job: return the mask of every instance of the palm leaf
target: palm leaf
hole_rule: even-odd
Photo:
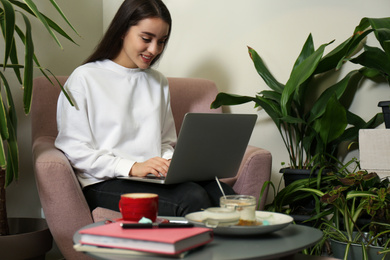
[[[45,15],[41,13],[42,17],[44,17],[50,27],[51,28],[58,33],[73,43],[77,45],[77,43],[57,24]],[[34,16],[36,16],[27,5],[18,1],[12,0],[9,1],[13,3],[13,4],[21,8],[25,11]],[[79,35],[77,31],[75,30],[73,26],[71,26],[72,30],[78,35]],[[69,24],[71,23],[67,20],[65,21]]]
[[[4,67],[6,66],[11,52],[13,40],[13,36],[15,25],[15,11],[13,7],[9,2],[9,1],[4,0],[0,0],[4,8],[4,19],[5,17],[4,23],[1,24],[2,26],[3,35],[5,39],[5,43],[4,62]]]
[[[7,122],[6,117],[7,111],[5,107],[5,102],[4,104],[3,99],[1,93],[2,93],[1,88],[2,84],[0,84],[0,137],[5,140],[9,138],[9,134]],[[8,83],[3,73],[0,71],[1,82],[3,82],[3,85],[8,85]],[[4,154],[4,148],[2,144],[2,151]],[[2,161],[0,166],[3,166],[4,161],[3,163]]]
[[[7,161],[6,157],[4,147],[3,139],[1,137],[0,140],[0,170],[2,170],[6,169],[7,166],[6,159]]]
[[[44,16],[40,13],[35,4],[32,0],[23,0],[34,14],[40,21],[41,22],[52,37],[60,48],[63,49],[63,48],[60,42],[49,25]]]
[[[16,130],[10,121],[10,119],[8,115],[7,117],[8,124],[9,134],[10,132],[9,138],[7,141],[8,150],[7,159],[6,177],[5,186],[6,188],[14,179],[16,180],[18,179],[19,165],[18,166],[19,156],[18,147],[17,143],[17,139]]]
[[[50,1],[54,7],[55,7],[57,11],[61,16],[63,19],[74,32],[79,36],[80,36],[76,30],[70,22],[62,11],[58,4],[54,1],[56,0],[50,0]]]
[[[24,76],[23,85],[24,89],[23,96],[24,110],[26,114],[28,114],[30,110],[31,106],[32,92],[33,84],[33,66],[34,46],[31,31],[31,24],[29,20],[26,15],[22,13],[22,15],[24,19],[26,27],[26,31],[24,44],[25,46],[25,53]]]

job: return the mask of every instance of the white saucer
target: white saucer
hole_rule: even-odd
[[[292,223],[293,219],[291,216],[279,213],[264,211],[256,211],[256,216],[257,220],[262,222],[265,221],[269,223],[268,225],[244,226],[236,226],[238,225],[223,227],[217,227],[213,228],[214,234],[223,235],[252,235],[265,234],[273,232],[282,229],[291,223]],[[197,226],[205,227],[205,225],[202,221],[204,220],[204,211],[187,214],[185,217],[187,220]]]

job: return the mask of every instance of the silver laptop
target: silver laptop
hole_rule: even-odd
[[[212,180],[216,177],[221,178],[234,177],[237,173],[241,162],[253,130],[257,118],[257,114],[239,114],[207,113],[187,113],[184,118],[170,166],[166,178],[153,176],[139,177],[131,176],[119,178],[128,180],[150,182],[164,184],[172,184],[193,181],[199,181]]]

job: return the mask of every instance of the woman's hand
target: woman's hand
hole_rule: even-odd
[[[165,159],[160,157],[155,157],[143,162],[136,162],[131,169],[129,175],[132,176],[137,176],[141,177],[145,176],[149,174],[152,174],[158,177],[161,177],[161,175],[166,176],[170,164],[170,160]]]

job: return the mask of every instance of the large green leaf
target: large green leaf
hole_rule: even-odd
[[[278,104],[280,105],[281,95],[282,94],[275,91],[269,90],[264,90],[259,93],[259,95],[260,95],[264,98],[274,101]]]
[[[19,167],[18,160],[19,162],[19,153],[18,149],[17,140],[16,129],[11,122],[9,117],[7,114],[7,118],[9,133],[9,138],[7,141],[8,152],[7,155],[6,182],[5,185],[7,187],[13,180],[17,180],[18,179]]]
[[[346,113],[345,109],[340,103],[337,99],[336,95],[333,95],[327,104],[326,109],[324,115],[320,119],[316,120],[314,124],[314,128],[319,134],[324,144],[327,144],[334,140],[343,134],[347,125],[348,125]]]
[[[314,74],[318,74],[321,73],[326,72],[333,69],[339,69],[349,56],[353,54],[361,42],[367,35],[374,30],[368,30],[363,32],[359,31],[342,43],[323,57],[319,63]]]
[[[13,40],[13,36],[15,25],[15,11],[12,5],[6,0],[0,0],[4,8],[3,10],[4,12],[4,23],[1,24],[2,26],[3,37],[5,38],[5,42],[4,61],[4,66],[6,66],[12,47]]]
[[[267,114],[269,115],[276,125],[278,128],[280,132],[281,130],[281,117],[282,117],[279,104],[270,99],[264,98],[258,95],[255,102],[266,111]]]
[[[384,48],[383,43],[390,40],[390,17],[386,17],[388,18],[362,18],[367,20],[373,29],[375,29],[375,33],[376,37],[383,48]]]
[[[253,101],[255,101],[255,98],[247,96],[242,96],[231,94],[221,92],[217,94],[216,98],[212,103],[210,107],[214,109],[221,107],[219,106],[228,105],[237,105]]]
[[[7,110],[3,101],[2,94],[1,95],[2,91],[1,86],[3,85],[7,85],[8,87],[8,83],[3,73],[0,70],[0,78],[1,76],[0,84],[0,139],[4,139],[4,140],[9,138],[9,134],[7,121],[6,116],[7,114]],[[2,147],[3,151],[4,153],[4,147]],[[1,84],[2,81],[3,84]]]
[[[310,124],[315,120],[321,116],[322,116],[325,111],[328,102],[333,95],[336,95],[336,98],[339,100],[342,96],[347,88],[348,85],[352,77],[360,73],[356,70],[352,70],[354,71],[349,72],[345,77],[334,85],[326,89],[320,96],[315,103],[310,111],[310,115],[308,120],[308,124]]]
[[[284,85],[277,81],[273,75],[268,69],[262,59],[255,50],[248,46],[248,50],[250,57],[252,60],[258,73],[269,87],[274,90],[281,93],[283,91]]]
[[[385,74],[386,75],[390,75],[390,61],[389,57],[385,52],[380,49],[376,47],[371,47],[366,45],[364,48],[366,50],[356,58],[352,59],[351,58],[351,62],[363,65],[364,66],[375,69]]]
[[[6,114],[7,112],[4,106],[3,99],[2,100],[2,95],[0,95],[0,131],[0,139],[8,139],[9,137],[8,127],[6,119]]]
[[[9,57],[11,61],[11,63],[3,64],[0,64],[0,67],[2,67],[5,69],[7,67],[12,67],[18,80],[21,85],[22,83],[21,75],[20,71],[20,68],[24,66],[20,66],[18,61],[17,54],[17,49],[16,47],[14,35],[13,34],[11,39],[10,37],[11,43],[10,51],[9,53]],[[5,19],[0,19],[0,26],[3,33],[3,36],[5,40],[5,43],[8,39],[5,36],[5,30],[6,26],[5,23]],[[1,8],[0,7],[0,12],[4,11]],[[16,29],[17,27],[15,24],[14,28]]]
[[[346,129],[344,133],[337,139],[336,143],[339,143],[347,141],[353,141],[358,139],[359,130],[362,129],[371,129],[375,128],[384,122],[383,114],[382,113],[378,113],[374,116],[367,122],[366,122],[361,118],[357,115],[349,111],[347,111],[347,116],[348,124],[352,125],[353,126],[347,129]]]
[[[387,41],[386,40],[383,44],[383,47],[386,54],[389,60],[390,60],[390,40]]]
[[[311,34],[310,33],[295,63],[291,72],[291,73],[303,62],[313,54],[315,50],[314,48],[314,44],[313,39]],[[305,100],[306,89],[308,85],[308,81],[305,81],[307,82],[301,84],[297,89],[294,94],[293,100],[294,98],[296,105],[295,109],[300,110],[298,113],[303,113]]]
[[[325,47],[331,43],[327,43],[322,45],[313,53],[298,65],[292,72],[288,81],[287,82],[285,87],[282,93],[281,104],[281,109],[284,116],[288,115],[291,108],[291,101],[295,92],[297,91],[301,84],[311,77],[317,66],[323,54]]]
[[[7,166],[6,159],[7,161],[5,153],[4,144],[2,138],[0,138],[0,170],[2,170],[6,169]]]
[[[387,50],[386,42],[387,44],[390,40],[390,28],[380,28],[375,30],[375,34],[383,49]]]
[[[305,60],[315,51],[314,48],[314,44],[312,36],[310,33],[302,49],[300,54],[296,60],[296,61],[294,64],[292,71],[298,66]]]
[[[41,72],[49,81],[53,86],[54,84],[50,78],[47,74],[44,68],[42,68],[35,54],[33,54],[33,59],[37,67]],[[26,37],[22,30],[17,26],[16,26],[15,30],[17,33],[19,37],[22,41],[24,44],[26,41]],[[23,84],[22,82],[21,80],[21,84]]]
[[[23,95],[24,110],[26,114],[28,114],[30,110],[31,106],[32,92],[33,84],[33,65],[34,47],[31,30],[31,24],[27,16],[22,13],[22,15],[24,19],[26,28],[25,39],[24,46],[25,44],[25,57],[23,86],[24,90]]]

